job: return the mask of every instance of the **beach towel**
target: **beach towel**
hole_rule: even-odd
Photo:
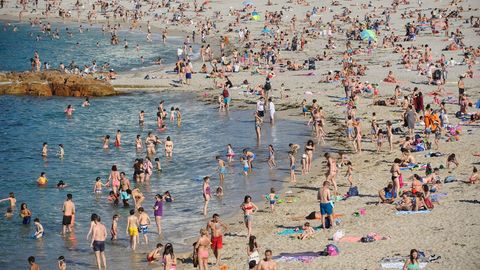
[[[398,211],[397,210],[396,215],[404,215],[421,214],[427,214],[432,212],[429,210],[423,210],[421,211]]]
[[[296,261],[308,264],[312,262],[313,262],[313,260],[321,256],[326,256],[319,252],[301,252],[299,253],[281,253],[280,255],[276,256],[273,257],[274,260],[288,262],[294,262]]]
[[[313,72],[308,72],[310,73],[295,74],[292,76],[315,76],[315,73]]]
[[[301,234],[305,231],[303,229],[299,228],[298,229],[294,228],[287,228],[289,229],[285,229],[277,233],[277,235],[287,236],[290,235]],[[312,228],[316,231],[318,231],[323,228],[322,227],[321,225],[319,226],[314,227]]]
[[[404,263],[406,262],[388,262],[386,263],[381,263],[381,267],[385,269],[403,269]],[[424,269],[427,265],[427,263],[422,262],[418,264],[420,269]]]

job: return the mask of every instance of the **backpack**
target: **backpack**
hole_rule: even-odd
[[[455,177],[453,176],[448,176],[444,179],[444,183],[450,183],[456,181]]]
[[[357,186],[353,186],[351,187],[350,187],[347,193],[348,196],[350,197],[355,196],[359,196],[358,188]]]
[[[338,247],[334,246],[336,245],[330,244],[328,245],[327,245],[325,250],[329,257],[330,256],[335,256],[339,255],[339,251]]]
[[[373,239],[375,238],[369,235],[365,236],[363,236],[360,241],[363,243],[368,243],[376,241],[377,240]]]
[[[264,86],[264,90],[267,91],[271,90],[271,85],[269,81],[267,81]]]

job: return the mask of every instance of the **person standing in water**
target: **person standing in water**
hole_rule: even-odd
[[[127,220],[126,232],[130,237],[130,248],[135,251],[138,237],[138,233],[139,223],[138,219],[135,215],[135,211],[136,210],[132,209],[130,211],[130,215]]]
[[[263,122],[263,121],[258,111],[254,113],[255,119],[255,129],[257,141],[259,141],[261,137],[261,126]]]
[[[73,115],[73,111],[75,110],[72,105],[69,104],[65,110],[64,112],[65,112],[67,116],[71,116]]]
[[[144,121],[144,116],[145,114],[143,110],[141,110],[139,114],[139,124],[142,128],[143,127],[145,120]]]
[[[63,144],[59,144],[59,149],[57,153],[57,156],[61,159],[65,158],[64,157],[64,148]]]
[[[165,156],[168,157],[172,157],[173,155],[173,142],[171,140],[170,136],[167,136],[164,146],[165,148]]]
[[[92,238],[91,247],[92,247],[95,254],[96,261],[98,270],[101,270],[103,264],[103,269],[107,268],[106,264],[105,249],[105,242],[107,235],[107,233],[105,225],[100,222],[101,221],[100,217],[98,217],[94,220],[95,226],[93,227]]]
[[[202,187],[203,192],[204,204],[203,211],[203,215],[206,216],[207,214],[207,210],[209,201],[211,198],[210,178],[210,177],[207,176],[203,178],[203,189]]]
[[[148,244],[148,237],[147,235],[148,231],[148,227],[150,224],[151,223],[150,218],[144,211],[144,209],[143,207],[139,207],[138,209],[139,217],[138,215],[139,226],[139,230],[143,235],[145,242],[145,244]]]
[[[109,147],[109,142],[110,136],[108,135],[106,135],[103,140],[103,149],[108,149]]]
[[[62,235],[66,235],[66,232],[71,232],[72,230],[72,220],[75,213],[75,205],[72,201],[73,196],[71,195],[73,194],[67,194],[67,198],[63,205],[62,212],[63,210],[62,230]]]
[[[115,138],[115,147],[117,147],[117,148],[121,146],[121,130],[117,130]]]
[[[158,234],[160,235],[162,231],[161,226],[161,219],[163,215],[163,202],[164,200],[161,194],[156,194],[155,199],[156,199],[155,203],[153,207],[154,211],[154,215]]]
[[[42,148],[42,157],[47,157],[48,153],[48,146],[47,142],[44,142]]]
[[[219,183],[222,188],[223,188],[224,181],[224,177],[226,173],[225,161],[224,161],[219,157],[221,156],[216,156],[216,159],[218,163],[219,179],[220,183]]]

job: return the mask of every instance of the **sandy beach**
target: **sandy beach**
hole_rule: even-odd
[[[189,3],[184,12],[185,19],[179,24],[166,23],[164,18],[155,19],[153,14],[164,12],[170,17],[174,14],[164,8],[140,9],[146,13],[138,23],[138,30],[145,31],[147,21],[151,21],[152,32],[159,34],[167,24],[169,36],[186,37],[199,24],[208,20],[214,21],[216,26],[206,38],[206,43],[200,43],[200,34],[197,29],[197,45],[212,44],[215,59],[220,60],[221,37],[228,36],[229,42],[225,47],[226,57],[231,60],[233,51],[237,50],[241,58],[247,41],[239,41],[238,30],[247,27],[251,33],[250,42],[254,45],[246,50],[260,51],[262,42],[275,42],[262,29],[287,33],[285,40],[291,40],[294,32],[306,38],[305,49],[295,51],[279,50],[276,64],[269,63],[236,72],[226,72],[233,85],[229,90],[232,100],[231,109],[253,114],[259,95],[246,91],[262,87],[271,67],[275,74],[271,80],[272,89],[269,94],[275,104],[277,121],[304,121],[305,128],[297,132],[310,132],[313,128],[306,125],[310,117],[302,114],[302,100],[306,100],[309,108],[315,98],[325,117],[326,144],[317,144],[310,174],[301,175],[299,169],[305,141],[291,141],[301,146],[297,158],[297,184],[283,178],[283,189],[276,192],[284,200],[287,194],[294,196],[293,202],[277,204],[272,214],[264,197],[252,198],[259,209],[253,216],[253,234],[257,239],[261,259],[266,248],[271,250],[278,269],[386,269],[381,266],[382,259],[401,256],[404,263],[413,248],[425,253],[427,261],[430,256],[438,258],[427,263],[426,269],[480,269],[480,241],[479,184],[467,184],[474,166],[480,167],[480,120],[469,122],[469,115],[480,112],[475,106],[480,98],[478,47],[480,28],[471,26],[470,17],[479,15],[480,2],[471,0],[452,2],[425,0],[420,7],[416,1],[400,4],[393,10],[391,1],[340,1],[336,4],[328,2],[272,0],[273,5],[267,5],[267,0],[251,1],[252,5],[246,6],[240,1],[235,2],[218,0],[206,1],[202,12],[193,12],[194,1],[171,1],[174,8],[180,3]],[[378,192],[392,182],[390,170],[395,158],[402,158],[400,147],[409,131],[403,125],[404,110],[401,106],[405,96],[411,96],[415,87],[423,93],[423,104],[430,104],[436,110],[441,109],[434,99],[446,100],[445,107],[450,125],[461,127],[457,140],[444,129],[438,150],[432,149],[411,153],[417,164],[431,164],[432,168],[446,167],[447,155],[455,153],[459,165],[454,169],[439,169],[442,182],[448,176],[453,176],[457,181],[443,184],[435,193],[442,194],[428,213],[398,214],[394,204],[380,204]],[[219,72],[212,78],[205,78],[212,70],[212,64],[207,61],[208,74],[197,73],[203,64],[201,57],[192,62],[194,72],[190,85],[178,83],[178,74],[172,74],[175,65],[167,64],[136,71],[122,72],[111,82],[115,90],[123,92],[172,90],[190,92],[195,99],[208,104],[218,104],[218,98],[222,93],[225,73]],[[358,187],[359,195],[335,202],[334,213],[341,214],[333,229],[320,229],[311,239],[298,240],[295,233],[289,235],[278,235],[281,231],[301,226],[307,221],[314,227],[321,225],[321,221],[304,219],[311,212],[320,210],[317,193],[325,180],[328,167],[324,155],[327,150],[337,159],[340,152],[346,153],[353,166],[353,185]],[[221,267],[214,265],[216,259],[210,251],[210,269],[248,269],[247,236],[239,200],[238,205],[230,205],[235,217],[222,221],[229,225],[224,237]],[[335,71],[342,73],[343,58],[346,50],[356,51],[347,57],[356,64],[366,66],[365,75],[351,75],[360,90],[354,101],[356,108],[356,122],[361,128],[362,153],[356,153],[346,134],[346,116],[348,112],[342,80],[334,76]],[[418,13],[425,14],[429,26],[432,12],[441,20],[452,11],[459,11],[457,16],[448,17],[448,32],[460,31],[463,48],[443,51],[456,40],[442,30],[434,34],[430,26],[421,29],[412,41],[405,41],[405,23],[417,21]],[[431,50],[430,61],[435,64],[442,58],[448,72],[441,95],[428,95],[439,90],[439,85],[429,85],[427,74],[420,75],[416,64],[427,48]],[[368,40],[348,40],[345,33],[352,29],[353,18],[363,23],[367,14],[370,20],[379,22],[378,41],[369,45]],[[393,135],[393,151],[389,151],[388,142],[384,142],[380,153],[376,152],[377,143],[370,136],[372,113],[376,113],[376,121],[381,129],[386,130],[386,121],[391,121],[394,128],[401,128],[402,132]],[[458,110],[458,79],[464,75],[465,92],[473,105],[466,108],[469,114],[463,120],[455,116]],[[60,6],[72,12],[73,16],[65,21],[86,22],[92,1],[85,1],[80,16],[76,19],[75,0],[63,0]],[[348,237],[362,237],[372,233],[387,238],[370,243],[333,241],[333,235],[340,230]],[[9,1],[0,11],[1,20],[18,20],[19,7]],[[346,166],[338,167],[337,180],[339,195],[347,194],[350,186],[345,176]],[[300,66],[311,57],[325,56],[326,60],[316,60],[314,70],[303,69],[290,70],[287,60]],[[22,21],[39,17],[44,21],[62,21],[57,14],[51,14],[48,19],[38,12],[23,12]],[[178,254],[177,269],[192,269],[191,253]],[[412,59],[412,67],[407,69],[401,58],[411,46],[416,46],[412,53],[418,51],[420,56]],[[398,104],[388,106],[374,105],[374,101],[388,101],[394,95],[397,84],[401,87]],[[282,20],[277,26],[263,18],[267,12],[283,12]],[[405,182],[414,174],[426,177],[425,170],[420,167],[401,171]],[[336,245],[340,251],[339,256],[319,256],[329,243]],[[417,119],[414,132],[424,137],[424,121]],[[472,77],[468,76],[469,64],[463,63],[466,50],[470,53]],[[100,15],[90,22],[100,26],[106,23],[105,17]],[[381,42],[388,36],[399,36],[393,45]],[[393,72],[396,82],[384,82],[389,70]],[[164,269],[160,263],[153,263],[145,269]],[[250,14],[255,11],[261,15],[259,21],[252,20]],[[429,152],[439,152],[445,155],[438,157],[426,157]],[[389,12],[389,31],[385,29],[386,12]],[[296,29],[292,31],[291,20],[296,15]],[[143,247],[138,253],[147,253],[153,245],[148,248]],[[311,16],[313,6],[319,7],[318,12]],[[125,6],[132,6],[129,1],[118,1]],[[123,269],[113,266],[114,262],[108,261],[112,269]],[[428,63],[423,63],[422,67],[428,70]],[[122,27],[128,28],[129,23],[122,23]],[[330,76],[330,82],[321,82]],[[406,185],[403,190],[410,189],[411,185]],[[266,115],[264,125],[269,125]],[[252,127],[252,141],[255,134]],[[146,80],[147,75],[154,78]]]

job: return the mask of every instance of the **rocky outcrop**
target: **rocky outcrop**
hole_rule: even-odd
[[[101,80],[97,80],[92,77],[83,77],[78,75],[62,73],[58,71],[46,71],[37,73],[31,72],[25,72],[19,73],[15,72],[7,73],[0,73],[0,94],[19,95],[46,96],[73,96],[77,97],[86,96],[108,96],[118,94],[110,83]]]

